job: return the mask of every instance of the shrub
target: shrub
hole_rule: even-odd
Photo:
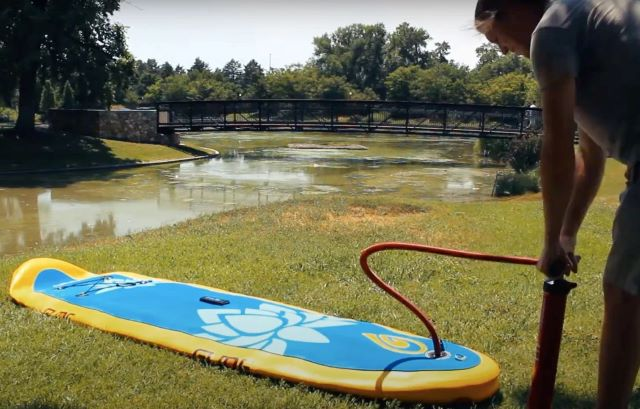
[[[483,157],[487,157],[498,162],[505,162],[508,160],[510,147],[512,140],[507,138],[497,138],[493,139],[485,138],[479,138],[474,147],[475,152]]]
[[[64,83],[62,94],[62,107],[66,109],[74,108],[75,106],[75,99],[74,92],[68,80]]]
[[[54,89],[51,83],[51,81],[47,80],[44,85],[42,90],[40,102],[39,107],[40,112],[43,116],[46,119],[49,109],[55,108],[57,104],[56,97]]]
[[[492,196],[499,197],[521,195],[529,192],[536,193],[540,191],[538,176],[536,173],[508,173],[497,173]]]
[[[520,138],[513,139],[510,144],[507,157],[507,161],[516,173],[524,174],[536,168],[540,162],[541,142],[540,135],[532,133]]]
[[[17,118],[18,115],[16,110],[11,108],[4,107],[0,107],[0,122],[14,122],[18,119]]]

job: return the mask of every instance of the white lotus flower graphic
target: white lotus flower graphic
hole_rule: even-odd
[[[201,328],[207,332],[194,335],[206,338],[229,345],[262,350],[280,355],[284,354],[289,342],[316,343],[329,343],[330,339],[315,329],[341,326],[354,325],[356,321],[291,309],[271,304],[263,303],[258,308],[234,309],[201,309],[197,311],[199,316],[206,325]]]

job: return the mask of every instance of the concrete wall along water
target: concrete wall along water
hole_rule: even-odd
[[[50,128],[54,131],[82,135],[87,135],[96,137],[134,142],[153,143],[168,145],[174,145],[179,143],[179,139],[173,135],[163,135],[157,133],[157,115],[155,110],[118,110],[112,111],[88,109],[51,109],[49,113]]]

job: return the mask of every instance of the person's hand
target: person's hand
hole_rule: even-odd
[[[580,261],[581,257],[575,254],[575,249],[577,244],[577,240],[576,236],[567,235],[561,234],[559,240],[560,245],[564,249],[571,261],[572,267],[570,271],[577,273],[578,271],[578,265]]]
[[[569,255],[569,253],[563,248],[559,240],[554,242],[546,244],[540,257],[537,264],[537,268],[548,277],[557,278],[567,275],[572,271],[577,271],[577,263],[574,257]]]

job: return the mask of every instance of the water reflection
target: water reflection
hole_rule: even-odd
[[[59,174],[0,178],[0,254],[11,254],[42,245],[54,245],[91,240],[97,237],[113,237],[171,224],[207,213],[220,212],[246,206],[259,206],[300,196],[344,192],[361,195],[382,192],[427,199],[465,200],[484,199],[490,195],[496,168],[479,161],[473,153],[473,140],[432,140],[401,136],[379,136],[375,137],[292,133],[270,134],[223,133],[215,135],[193,135],[194,143],[220,150],[223,156],[218,159],[94,174]],[[368,147],[363,151],[308,149],[300,150],[287,147],[289,143],[360,144]]]

